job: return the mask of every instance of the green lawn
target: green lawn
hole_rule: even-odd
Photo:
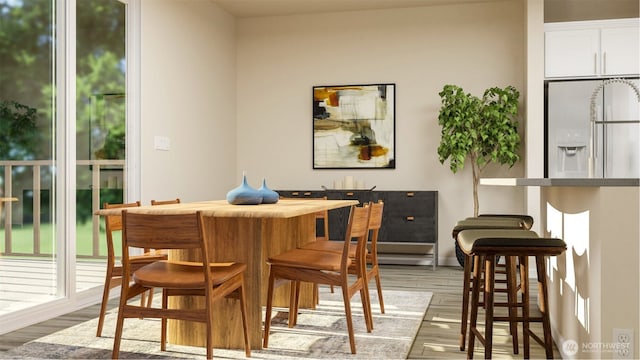
[[[12,251],[15,253],[29,254],[33,253],[34,246],[33,241],[33,225],[14,225],[12,228]],[[92,247],[92,222],[87,222],[76,225],[76,251],[78,256],[91,256],[93,252]],[[40,252],[43,254],[52,254],[55,252],[54,243],[54,226],[51,224],[41,224]],[[106,240],[104,230],[101,226],[100,233],[100,256],[106,256]],[[0,253],[5,253],[5,242],[4,229],[0,230]],[[114,234],[116,254],[121,254],[121,247],[119,234]]]

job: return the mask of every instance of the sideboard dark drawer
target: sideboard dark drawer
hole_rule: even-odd
[[[379,192],[375,192],[366,190],[327,190],[326,193],[328,199],[333,200],[338,200],[347,199],[352,200],[354,199],[360,201],[361,204],[371,201],[375,201],[382,196]]]
[[[279,194],[284,197],[319,198],[326,196],[329,200],[345,199],[358,200],[360,204],[370,202],[384,201],[383,220],[378,239],[379,248],[388,249],[392,263],[413,257],[417,258],[417,263],[422,264],[422,258],[426,256],[431,257],[433,267],[437,266],[438,250],[437,244],[438,200],[438,191],[387,191],[353,190],[302,191],[278,190]],[[330,240],[344,240],[350,210],[349,207],[329,210],[329,226]],[[432,249],[430,253],[418,253],[418,248]]]
[[[397,242],[401,243],[405,242],[418,243],[436,243],[437,232],[435,232],[435,224],[432,218],[425,216],[416,216],[408,215],[404,216],[393,214],[384,214],[383,221],[379,235],[379,241],[384,242]]]
[[[394,191],[392,192],[385,192],[383,200],[385,203],[385,216],[403,216],[426,217],[434,217],[437,210],[431,205],[434,204],[437,193],[420,191],[415,192],[411,191],[404,192],[402,191]]]
[[[303,198],[322,198],[326,195],[325,191],[321,190],[310,191],[306,190],[277,190],[278,194],[282,197]]]

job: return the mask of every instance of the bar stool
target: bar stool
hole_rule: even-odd
[[[456,225],[453,229],[452,236],[456,241],[456,245],[459,247],[457,239],[458,234],[463,230],[478,229],[501,229],[524,230],[530,229],[533,223],[533,218],[527,215],[483,215],[480,217],[470,217],[460,221]],[[469,295],[472,289],[471,283],[473,273],[472,262],[473,258],[461,251],[464,257],[463,302],[462,300],[461,327],[459,341],[459,347],[461,351],[465,350],[468,321],[469,301]],[[511,261],[505,261],[505,265],[504,273],[506,277],[504,281],[507,285],[504,289],[495,290],[501,292],[508,292],[508,296],[516,296],[517,286],[514,281],[515,271]],[[517,329],[511,324],[510,329],[512,336],[514,354],[518,353]],[[509,265],[510,269],[505,266]]]
[[[491,221],[492,222],[503,221],[507,222],[514,221],[519,221],[520,228],[528,230],[532,228],[534,221],[532,216],[521,214],[481,214],[477,217],[468,217],[458,222],[454,228],[453,237],[455,240],[456,227],[464,226],[466,224],[475,225],[479,222]],[[461,266],[464,266],[465,255],[459,248],[459,244],[455,243],[456,249],[456,256]],[[500,227],[498,226],[489,226],[487,228]],[[509,224],[507,227],[512,228]]]
[[[471,314],[467,358],[473,359],[475,337],[483,344],[485,349],[485,358],[491,358],[493,330],[493,321],[523,322],[523,340],[524,358],[530,358],[530,338],[532,338],[544,347],[547,358],[553,358],[553,344],[551,334],[547,291],[546,268],[544,262],[545,256],[557,256],[566,251],[566,245],[563,240],[554,238],[539,238],[535,232],[527,230],[463,230],[458,235],[458,241],[465,254],[474,257],[475,264],[474,268],[473,289],[471,303]],[[494,317],[495,260],[497,256],[514,257],[519,258],[520,268],[522,301],[520,305],[510,297],[509,306],[515,309],[522,306],[522,316],[514,316],[511,311],[508,317]],[[529,305],[528,257],[534,256],[536,261],[537,278],[539,285],[539,296],[541,316],[537,317],[530,316]],[[480,282],[483,274],[479,269],[484,265],[485,323],[484,337],[476,327],[479,303]],[[543,332],[543,339],[531,331],[528,325],[532,322],[542,322]]]

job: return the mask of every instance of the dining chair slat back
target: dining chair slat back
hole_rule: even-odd
[[[160,216],[162,215],[148,216],[138,216],[142,214],[128,213],[130,223],[126,230],[126,241],[128,247],[147,248],[176,249],[201,248],[206,249],[206,243],[202,244],[199,219],[190,214]]]

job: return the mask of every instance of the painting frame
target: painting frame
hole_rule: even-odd
[[[395,98],[396,83],[371,83],[372,84],[338,85],[317,85],[312,87],[313,169],[396,169]]]

